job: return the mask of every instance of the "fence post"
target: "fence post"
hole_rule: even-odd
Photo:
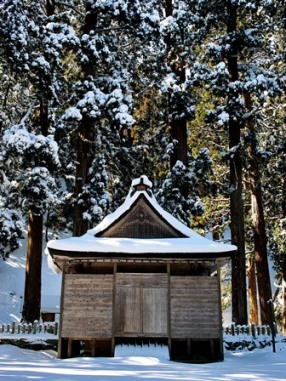
[[[272,336],[272,344],[274,354],[276,352],[275,341],[276,332],[275,331],[275,319],[274,310],[273,301],[271,298],[267,303],[269,304],[270,308],[270,325]]]
[[[36,334],[37,332],[37,326],[38,322],[36,319],[33,324],[33,334]]]
[[[256,339],[256,326],[253,322],[251,325],[251,333],[254,339],[255,337]]]
[[[234,336],[235,336],[235,323],[232,323],[231,326],[231,335]]]

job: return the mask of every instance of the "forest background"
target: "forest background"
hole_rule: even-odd
[[[286,140],[285,111],[285,29],[286,8],[283,0],[191,0],[187,1],[171,0],[61,0],[1,0],[0,10],[0,254],[4,259],[19,246],[20,239],[28,233],[27,265],[23,311],[23,321],[34,321],[40,317],[42,241],[54,238],[64,229],[79,237],[120,205],[129,188],[132,179],[145,174],[152,180],[158,202],[178,219],[203,234],[212,234],[213,239],[223,241],[225,232],[230,228],[232,242],[238,249],[229,266],[224,269],[224,302],[232,306],[232,320],[241,325],[249,322],[270,324],[269,301],[274,301],[276,321],[286,333]],[[269,258],[277,274],[277,293],[272,294],[269,273]]]

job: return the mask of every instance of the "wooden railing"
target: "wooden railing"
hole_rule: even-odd
[[[1,334],[19,334],[17,335],[26,334],[49,334],[58,335],[58,322],[41,323],[41,322],[36,321],[33,323],[28,324],[26,323],[19,323],[13,322],[10,324],[0,324],[0,337],[1,339]]]
[[[229,335],[233,336],[242,335],[252,336],[254,338],[261,335],[267,336],[271,336],[272,335],[272,331],[270,326],[268,325],[258,325],[254,324],[246,325],[237,325],[233,323],[229,326],[223,328],[223,334],[225,335]],[[278,327],[274,326],[274,333],[277,334],[277,328]]]
[[[0,324],[0,336],[5,333],[12,334],[19,334],[17,335],[26,334],[38,334],[40,333],[45,334],[45,333],[49,334],[58,335],[59,322],[42,322],[36,321],[32,324],[11,322],[10,324]],[[235,336],[242,335],[251,336],[255,338],[261,335],[268,336],[272,335],[271,327],[267,325],[261,325],[261,326],[253,324],[249,325],[241,325],[231,324],[231,325],[223,327],[223,336],[228,335]],[[277,329],[275,327],[275,333],[277,333]]]

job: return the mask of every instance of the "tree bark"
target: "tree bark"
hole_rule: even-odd
[[[170,129],[172,141],[176,142],[174,146],[173,152],[170,159],[170,167],[173,168],[177,161],[181,161],[186,167],[188,165],[188,161],[187,124],[187,119],[185,115],[184,105],[176,105],[176,115],[172,115],[171,119],[169,121],[170,125]],[[186,78],[184,63],[180,57],[179,59],[179,52],[175,50],[177,49],[171,41],[169,35],[166,39],[167,51],[167,59],[173,72],[175,75],[179,85],[184,85]],[[173,15],[173,7],[172,0],[166,0],[165,9],[167,17]],[[186,197],[189,195],[185,195]]]
[[[261,324],[270,324],[271,318],[269,311],[269,306],[267,303],[272,297],[271,284],[269,272],[267,245],[267,236],[264,216],[260,169],[260,164],[256,154],[257,150],[257,142],[254,124],[250,120],[247,126],[249,130],[249,141],[247,149],[249,156],[249,165],[246,176],[249,184],[251,196],[251,223],[253,232],[254,250],[254,258],[255,262],[258,291]],[[248,111],[252,111],[252,105],[251,98],[249,93],[245,93],[245,104]]]
[[[93,121],[87,116],[82,119],[81,125],[79,127],[77,147],[77,160],[76,171],[75,194],[74,219],[73,228],[73,236],[80,236],[84,234],[88,229],[88,221],[82,217],[85,210],[85,206],[79,201],[84,186],[87,182],[88,177],[88,173],[93,157],[92,143],[93,137],[93,130],[94,128]]]
[[[25,288],[22,316],[22,319],[27,322],[33,322],[40,319],[41,305],[41,292],[42,252],[43,230],[43,215],[34,215],[32,208],[29,209],[27,250],[26,265]],[[48,101],[45,97],[45,88],[39,88],[39,108],[38,113],[36,116],[36,122],[40,127],[42,135],[46,136],[48,135],[50,123],[49,118],[49,105]],[[55,13],[55,7],[54,0],[46,0],[46,10],[48,17]]]
[[[30,209],[29,213],[28,224],[28,237],[27,242],[28,246],[26,264],[24,301],[22,315],[23,321],[31,323],[40,319],[41,297],[41,282],[42,260],[42,237],[43,215],[35,215]]]
[[[247,311],[246,284],[246,271],[244,217],[244,210],[242,190],[242,169],[241,154],[239,148],[241,134],[240,130],[241,126],[234,115],[231,114],[232,109],[230,105],[230,101],[240,95],[234,91],[229,95],[229,149],[236,148],[235,152],[230,159],[230,202],[231,224],[231,239],[233,244],[237,246],[237,252],[232,258],[232,320],[238,324],[246,324],[248,320]],[[228,55],[228,68],[230,75],[231,82],[238,80],[238,72],[237,49],[235,39]],[[230,0],[228,0],[228,23],[227,28],[229,34],[233,39],[237,31],[237,14],[236,5]]]
[[[283,297],[282,306],[282,331],[283,335],[286,335],[286,271],[285,271],[283,272],[282,273],[282,299]]]
[[[94,155],[93,149],[94,131],[94,120],[87,115],[84,115],[78,129],[77,142],[77,159],[75,181],[75,189],[74,196],[75,198],[73,224],[73,236],[82,236],[88,229],[89,225],[83,214],[87,210],[80,199],[84,186],[88,180],[88,174]],[[90,4],[86,4],[86,15],[82,33],[88,34],[95,29],[97,21],[97,15],[92,9]],[[85,78],[90,75],[93,76],[95,73],[95,65],[90,64],[88,65],[84,64],[82,68],[83,76]]]
[[[255,268],[255,262],[254,258],[250,258],[249,263],[248,269],[247,273],[249,282],[248,292],[249,300],[249,322],[258,325],[258,311],[257,292]]]
[[[254,237],[254,241],[255,261],[258,290],[260,309],[261,324],[269,324],[271,318],[269,314],[269,307],[267,303],[272,297],[271,286],[269,271],[267,252],[267,240],[265,224],[263,212],[263,206],[260,182],[259,182],[257,174],[256,175],[252,173],[249,177],[251,192],[252,214],[252,226]]]

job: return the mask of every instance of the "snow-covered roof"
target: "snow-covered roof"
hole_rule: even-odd
[[[204,257],[229,257],[232,253],[236,251],[236,246],[212,241],[200,235],[182,223],[167,212],[159,205],[151,191],[152,184],[146,176],[141,176],[140,178],[133,180],[130,190],[123,204],[114,212],[106,216],[102,222],[82,236],[50,241],[47,246],[51,254],[56,252],[56,255],[89,257],[102,255],[105,254],[109,257],[118,256],[126,254],[136,256],[153,254],[164,255],[176,254],[185,256]],[[130,210],[138,198],[143,196],[159,216],[176,230],[182,234],[183,238],[130,238],[108,237],[101,237],[100,234],[117,221]]]
[[[73,237],[59,240],[55,240],[48,242],[48,249],[53,249],[57,251],[70,252],[71,256],[73,252],[80,253],[82,257],[86,256],[88,257],[92,254],[100,254],[107,253],[112,257],[112,253],[117,255],[122,254],[163,254],[174,254],[178,253],[185,254],[194,254],[198,255],[203,254],[204,258],[208,254],[216,254],[219,256],[230,256],[231,253],[236,251],[236,247],[233,245],[219,243],[215,242],[196,234],[192,237],[182,238],[138,239],[140,238],[117,238],[95,237],[87,233],[80,237]]]
[[[121,216],[131,209],[132,205],[136,202],[137,199],[143,195],[145,198],[162,218],[172,226],[184,236],[189,237],[196,235],[200,237],[199,235],[178,220],[160,206],[156,200],[153,194],[148,190],[152,188],[152,183],[146,176],[142,176],[134,180],[133,180],[128,194],[123,204],[114,212],[106,216],[97,226],[92,229],[90,229],[87,233],[92,235],[96,235],[105,230],[110,226],[120,219]],[[136,187],[141,184],[146,186],[146,190],[136,190]]]

